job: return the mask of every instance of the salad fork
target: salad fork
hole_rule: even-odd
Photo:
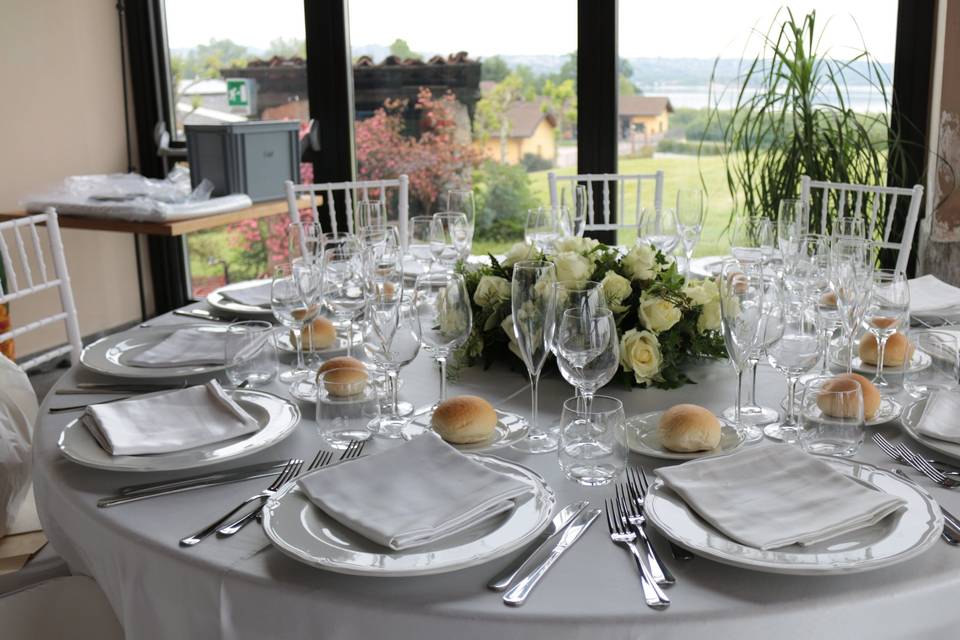
[[[291,459],[268,488],[246,499],[229,512],[210,525],[192,535],[180,540],[180,546],[194,546],[213,533],[245,506],[250,503],[259,500],[263,501],[289,480],[296,477],[302,465],[303,461],[299,459]]]
[[[649,487],[649,483],[642,466],[635,468],[627,468],[627,480],[634,502],[640,509],[641,516],[644,505],[644,499]],[[691,560],[696,557],[693,553],[672,542],[669,542],[672,555],[677,560]]]
[[[624,524],[624,515],[620,507],[619,501],[615,502],[608,498],[605,502],[605,510],[610,537],[615,544],[625,547],[632,555],[640,574],[642,588],[646,603],[650,608],[663,609],[669,607],[670,601],[657,584],[649,575],[643,561],[642,556],[636,544],[637,535]]]
[[[661,586],[672,585],[677,581],[666,565],[660,558],[644,530],[645,519],[635,501],[629,497],[628,488],[624,485],[617,485],[615,489],[617,501],[621,505],[624,516],[624,521],[628,526],[632,526],[639,539],[638,546],[642,545],[651,575],[654,581]]]

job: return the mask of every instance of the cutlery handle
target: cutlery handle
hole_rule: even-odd
[[[239,511],[246,505],[255,500],[262,499],[262,495],[258,495],[245,500],[219,519],[213,523],[190,536],[184,538],[179,541],[181,546],[194,546],[213,533],[227,522]]]
[[[266,470],[258,473],[225,477],[199,482],[186,482],[154,489],[134,491],[118,495],[101,498],[97,503],[97,507],[104,508],[132,502],[204,488],[219,486],[266,477],[272,477],[276,475],[276,470]]]
[[[225,526],[220,527],[217,531],[218,536],[227,537],[236,533],[250,522],[254,520],[261,511],[263,506],[262,502],[258,507]]]
[[[502,591],[508,588],[510,585],[529,563],[535,557],[546,547],[551,536],[547,536],[540,539],[539,543],[533,546],[533,551],[529,553],[523,553],[513,562],[487,584],[488,588],[495,591]]]
[[[507,604],[513,606],[520,606],[524,604],[526,599],[541,579],[560,556],[562,553],[562,548],[554,548],[550,555],[526,577],[521,580],[503,596],[503,601]]]
[[[633,525],[642,541],[647,558],[648,565],[650,568],[653,581],[659,584],[671,585],[676,583],[675,578],[665,563],[663,563],[655,548],[647,536],[642,525]]]
[[[645,601],[648,606],[656,608],[666,608],[670,603],[669,599],[660,588],[657,583],[649,573],[643,561],[643,557],[635,543],[626,543],[627,548],[630,550],[639,572]]]

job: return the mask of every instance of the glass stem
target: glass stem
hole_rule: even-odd
[[[847,354],[847,373],[852,373],[852,367],[853,353],[855,337],[855,331],[851,328],[848,333],[847,340],[848,351]]]
[[[347,347],[346,354],[348,357],[352,356],[353,330],[354,332],[353,319],[352,314],[348,323]]]
[[[750,391],[748,398],[748,406],[753,407],[758,406],[756,400],[757,368],[758,370],[759,359],[751,359],[750,361],[752,370],[751,375],[752,375]]]
[[[539,373],[536,374],[530,373],[531,389],[531,415],[530,430],[532,434],[538,432],[538,395]]]
[[[793,427],[797,424],[794,417],[795,403],[795,398],[797,379],[796,377],[787,377],[788,387],[788,394],[787,417],[786,421],[784,422],[782,426],[787,427]]]
[[[391,396],[391,418],[395,419],[399,419],[398,398],[398,372],[394,369],[387,370],[389,388]]]
[[[880,336],[875,336],[878,340],[878,353],[877,372],[873,380],[875,384],[887,385],[883,375],[885,348],[888,338],[887,333]]]
[[[294,336],[296,341],[297,361],[297,370],[304,370],[305,366],[303,352],[303,332],[302,328],[294,329]]]
[[[825,327],[821,334],[821,345],[823,356],[820,374],[823,375],[828,375],[828,364],[829,356],[830,338],[832,334],[830,327]]]
[[[446,400],[447,396],[446,366],[447,359],[445,355],[441,355],[436,357],[438,365],[440,380],[440,402]]]
[[[583,402],[583,406],[584,412],[588,414],[592,413],[592,405],[595,393],[592,391],[588,391],[584,389],[581,392]]]
[[[737,375],[737,392],[735,410],[735,417],[736,427],[738,430],[742,428],[741,413],[742,389],[742,382],[743,372],[742,368],[738,368]]]

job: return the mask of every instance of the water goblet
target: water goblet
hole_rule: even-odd
[[[431,229],[433,222],[433,216],[414,216],[408,220],[408,235],[407,250],[423,272],[429,271],[434,261],[434,256],[431,246]]]
[[[681,239],[681,233],[679,229],[675,210],[671,208],[644,210],[641,216],[640,228],[638,234],[638,240],[651,244],[666,255],[671,253],[677,246]]]
[[[874,338],[878,344],[876,374],[872,381],[881,393],[888,393],[892,391],[891,386],[883,375],[885,348],[889,337],[908,324],[910,299],[909,288],[905,274],[891,270],[879,270],[873,273],[873,286],[868,299],[863,319],[863,326]]]
[[[804,387],[799,423],[799,440],[803,449],[812,454],[842,457],[849,457],[855,455],[862,445],[864,434],[864,414],[862,392],[860,385],[855,380],[826,377],[809,380]]]
[[[446,213],[442,212],[434,214],[431,228],[430,241],[431,251],[435,261],[448,270],[452,270],[458,260],[464,257],[470,246],[470,237],[469,224],[464,213]]]
[[[689,268],[696,245],[699,241],[702,231],[704,219],[704,203],[703,192],[698,189],[679,189],[676,195],[676,220],[685,259],[684,276],[689,279]]]
[[[321,279],[318,266],[302,262],[296,262],[291,264],[278,265],[275,269],[271,286],[271,308],[274,315],[279,322],[293,331],[296,344],[296,363],[293,368],[280,374],[279,378],[281,382],[288,383],[294,382],[306,377],[312,373],[304,363],[302,333],[303,327],[316,317],[320,306]]]
[[[595,396],[591,408],[585,407],[583,398],[577,397],[567,399],[563,404],[558,455],[560,467],[569,479],[586,486],[606,485],[615,480],[625,469],[628,454],[623,404],[617,399],[607,396]]]
[[[463,276],[459,274],[437,272],[424,274],[417,278],[414,290],[413,307],[419,321],[421,347],[433,356],[438,365],[440,378],[439,397],[438,403],[446,399],[446,363],[451,353],[468,339],[472,328],[472,308]]]
[[[749,216],[739,216],[734,222],[730,230],[730,253],[739,263],[763,263],[764,253],[759,242],[758,233],[759,226],[762,219],[753,218]]]
[[[387,223],[385,208],[380,201],[363,200],[357,203],[356,210],[355,229],[358,234],[365,229],[372,227],[385,227]]]
[[[351,242],[328,247],[324,250],[322,261],[323,290],[325,302],[339,321],[347,327],[347,356],[351,355],[354,339],[354,321],[357,314],[363,307],[365,299],[366,283],[364,276],[363,251],[357,243]]]
[[[524,238],[526,243],[535,247],[542,253],[552,250],[555,242],[563,236],[557,208],[547,207],[538,207],[528,210],[524,234]]]
[[[566,225],[562,231],[564,236],[573,237],[582,237],[585,230],[587,218],[588,204],[587,189],[585,185],[576,185],[574,191],[572,199],[568,197],[566,188],[561,189],[560,198],[560,202],[561,208],[567,208],[569,212],[568,216],[561,220],[562,224]]]
[[[619,342],[615,317],[610,309],[599,308],[589,313],[589,318],[585,323],[581,323],[584,313],[572,308],[563,313],[567,320],[556,332],[564,335],[554,341],[558,344],[557,353],[557,364],[564,379],[575,387],[578,396],[584,399],[584,406],[589,410],[595,393],[610,381],[619,369]],[[590,335],[582,335],[578,324],[590,326]],[[584,358],[583,348],[578,348],[577,341],[582,345],[589,347],[589,357]],[[580,359],[570,358],[570,350],[579,355]],[[570,319],[576,317],[576,322],[571,326]],[[568,313],[572,318],[566,318]]]
[[[318,262],[322,253],[323,243],[323,232],[319,223],[302,221],[289,224],[286,229],[290,262],[299,259],[314,263]]]

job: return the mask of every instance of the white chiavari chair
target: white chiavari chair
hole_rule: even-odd
[[[568,188],[574,194],[577,184],[586,186],[588,203],[585,231],[595,231],[629,229],[639,231],[642,209],[652,207],[655,212],[661,211],[663,203],[664,179],[664,172],[659,170],[654,173],[646,174],[586,174],[562,176],[552,172],[548,173],[548,180],[551,206],[557,206],[560,202],[560,188]],[[616,221],[611,221],[611,194],[615,195],[617,208]],[[601,195],[602,211],[596,212],[594,195],[598,190]]]
[[[351,181],[347,182],[314,184],[295,184],[291,181],[285,182],[291,222],[300,222],[300,208],[306,208],[312,211],[315,220],[320,221],[319,209],[321,196],[329,211],[329,226],[327,230],[335,232],[340,231],[336,218],[336,201],[333,194],[342,192],[347,224],[347,231],[353,233],[357,225],[356,218],[356,204],[365,200],[380,201],[388,215],[392,199],[389,193],[396,189],[396,223],[398,227],[398,235],[405,251],[407,243],[407,224],[409,216],[409,180],[407,175],[401,175],[395,179]],[[302,203],[298,204],[299,198],[306,198],[310,201],[307,207],[302,207]]]
[[[920,184],[910,188],[876,186],[813,180],[808,176],[801,176],[801,200],[808,208],[812,220],[819,220],[820,233],[828,235],[834,219],[846,216],[862,216],[865,220],[868,238],[879,240],[879,248],[897,251],[896,270],[906,272],[924,189]],[[890,240],[899,198],[907,198],[906,217],[900,239],[896,241]],[[885,215],[884,229],[878,229],[875,224],[881,215]]]
[[[49,208],[43,213],[7,221],[0,224],[0,258],[3,262],[7,288],[0,286],[0,304],[16,301],[53,289],[58,289],[61,311],[39,319],[24,323],[17,318],[18,322],[12,329],[0,334],[0,342],[17,338],[29,332],[60,322],[64,322],[68,343],[19,364],[25,371],[69,353],[72,364],[77,362],[82,348],[81,335],[56,212],[53,208]],[[46,225],[47,243],[42,242],[37,226]],[[43,244],[47,245],[52,265],[52,270],[48,266]]]

